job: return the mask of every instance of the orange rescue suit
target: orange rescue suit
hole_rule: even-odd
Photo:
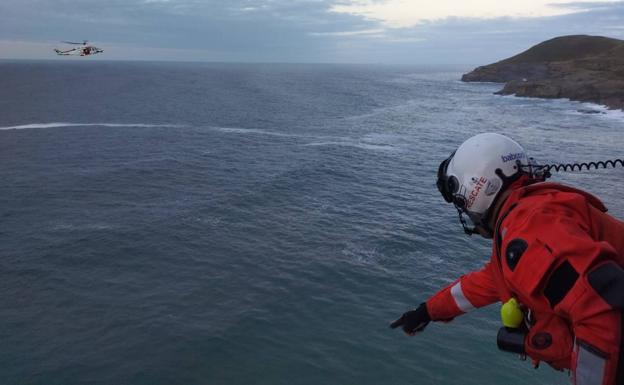
[[[624,300],[624,223],[606,214],[607,210],[600,200],[589,193],[559,184],[542,182],[515,188],[503,204],[494,231],[492,257],[482,270],[465,275],[440,291],[425,303],[432,320],[446,321],[471,310],[514,297],[531,311],[532,324],[525,339],[525,353],[538,362],[542,360],[559,369],[571,369],[575,385],[611,385],[624,383],[623,373],[618,374],[622,336],[622,310]]]

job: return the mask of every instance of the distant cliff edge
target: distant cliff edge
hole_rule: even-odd
[[[517,55],[495,63],[479,67],[461,77],[464,82],[497,82],[506,83],[503,89],[496,94],[504,95],[514,94],[523,97],[556,98],[567,98],[577,101],[598,103],[616,109],[624,109],[624,41],[605,37],[580,35],[558,37],[541,43]]]

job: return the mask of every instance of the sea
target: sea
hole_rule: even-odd
[[[473,68],[366,65],[189,63],[80,61],[0,61],[0,384],[228,385],[359,384],[520,385],[569,383],[569,375],[542,364],[536,371],[530,361],[496,349],[496,333],[501,326],[498,303],[444,323],[431,323],[424,332],[410,338],[388,324],[466,272],[480,269],[490,257],[490,241],[464,235],[454,209],[443,201],[434,184],[438,165],[465,139],[482,131],[509,134],[541,163],[587,161],[621,158],[624,145],[624,114],[592,104],[494,95],[502,84],[460,82],[461,74]],[[624,168],[555,174],[552,180],[586,189],[601,198],[615,217],[624,218]]]

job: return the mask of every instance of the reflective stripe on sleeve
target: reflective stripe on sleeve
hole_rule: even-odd
[[[451,294],[457,306],[461,311],[465,312],[469,312],[475,308],[465,296],[461,286],[461,282],[457,282],[456,284],[452,286],[451,290]]]
[[[577,340],[577,364],[575,374],[575,385],[602,385],[604,378],[604,374],[606,362],[605,358],[597,351],[587,344]]]

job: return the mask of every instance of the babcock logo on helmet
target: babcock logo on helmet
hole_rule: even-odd
[[[485,177],[479,177],[481,178],[477,181],[475,186],[470,193],[468,197],[466,208],[470,208],[474,203],[479,193],[488,181]]]
[[[511,153],[507,155],[503,155],[501,156],[502,160],[504,163],[515,160],[524,158],[525,156],[526,155],[522,152],[518,152],[520,153]]]

